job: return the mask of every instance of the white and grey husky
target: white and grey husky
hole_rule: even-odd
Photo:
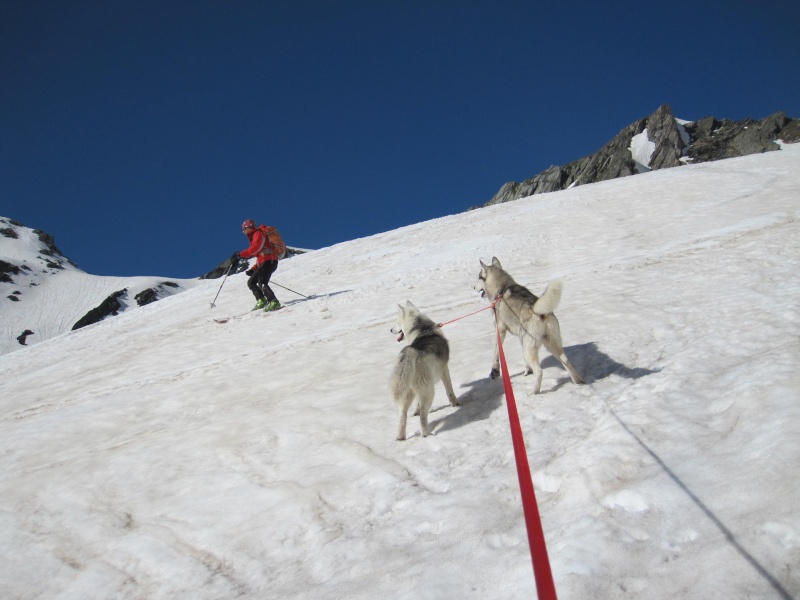
[[[451,406],[458,406],[458,401],[454,393],[448,368],[449,354],[449,345],[447,340],[433,321],[421,313],[411,302],[407,301],[405,306],[400,305],[397,317],[397,325],[391,329],[393,334],[399,334],[398,342],[405,340],[409,343],[400,353],[391,377],[391,389],[396,403],[400,411],[400,420],[397,440],[405,440],[408,411],[416,397],[418,401],[417,412],[420,418],[421,429],[423,437],[429,435],[428,414],[434,398],[434,386],[440,379],[443,383]]]
[[[507,331],[521,338],[524,359],[527,366],[526,374],[534,374],[533,393],[540,393],[542,378],[542,371],[539,361],[538,352],[542,345],[562,363],[574,383],[579,384],[584,382],[565,354],[561,337],[559,323],[554,313],[560,301],[563,286],[561,281],[554,281],[550,283],[541,297],[537,297],[526,288],[516,283],[513,279],[502,267],[498,259],[493,257],[491,265],[487,266],[481,261],[481,268],[478,283],[473,287],[492,302],[497,298],[496,311],[501,343],[505,338]],[[496,342],[493,366],[490,373],[491,379],[500,375],[499,350]]]

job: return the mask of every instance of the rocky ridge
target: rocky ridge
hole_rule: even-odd
[[[676,167],[686,164],[712,161],[781,149],[776,140],[792,143],[800,141],[800,120],[789,118],[780,112],[759,120],[747,119],[740,121],[707,117],[695,122],[682,122],[675,118],[669,105],[662,105],[654,113],[629,125],[597,152],[563,166],[553,166],[522,182],[507,182],[483,207],[525,197],[659,169]],[[653,149],[646,163],[637,161],[632,149],[638,136]]]

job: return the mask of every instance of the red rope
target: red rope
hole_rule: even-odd
[[[495,306],[495,303],[490,305],[473,312],[451,320],[443,323],[437,323],[437,327],[441,328],[446,325],[471,316]]]
[[[538,597],[541,600],[553,600],[557,598],[539,513],[529,467],[525,445],[504,353],[497,320],[497,314],[494,310],[497,334],[497,342],[511,431],[523,507]],[[490,306],[495,307],[496,302]]]

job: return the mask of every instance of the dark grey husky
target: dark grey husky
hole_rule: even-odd
[[[400,420],[397,440],[405,440],[408,411],[416,397],[418,401],[417,412],[420,418],[421,429],[423,437],[429,435],[428,414],[435,395],[434,386],[440,379],[443,383],[451,406],[458,406],[458,401],[454,393],[448,368],[449,354],[449,345],[447,340],[433,321],[421,313],[411,302],[407,301],[405,306],[400,305],[397,317],[397,325],[391,329],[392,333],[399,334],[398,341],[407,340],[409,344],[401,351],[391,377],[391,389],[396,403],[400,411]]]
[[[521,339],[524,358],[527,366],[526,374],[534,374],[533,393],[540,393],[542,378],[542,372],[538,355],[539,349],[543,344],[547,350],[562,363],[574,383],[583,384],[582,379],[565,354],[561,337],[559,323],[554,313],[560,301],[563,286],[561,281],[554,281],[550,283],[541,297],[535,295],[526,288],[516,283],[513,279],[502,267],[498,259],[493,257],[491,265],[487,266],[481,261],[481,268],[478,283],[473,287],[492,302],[499,298],[496,307],[501,343],[508,331]],[[492,379],[500,375],[499,350],[496,343],[494,361],[490,375]]]

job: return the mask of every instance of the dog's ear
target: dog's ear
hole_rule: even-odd
[[[502,267],[499,260],[495,257],[493,257],[492,260],[492,266],[498,268],[502,269]]]
[[[487,265],[484,264],[482,260],[479,260],[480,266],[481,264],[481,269],[484,270],[486,269]]]
[[[416,308],[414,304],[409,300],[407,300],[406,305],[406,309],[410,311],[412,311],[416,310]]]

